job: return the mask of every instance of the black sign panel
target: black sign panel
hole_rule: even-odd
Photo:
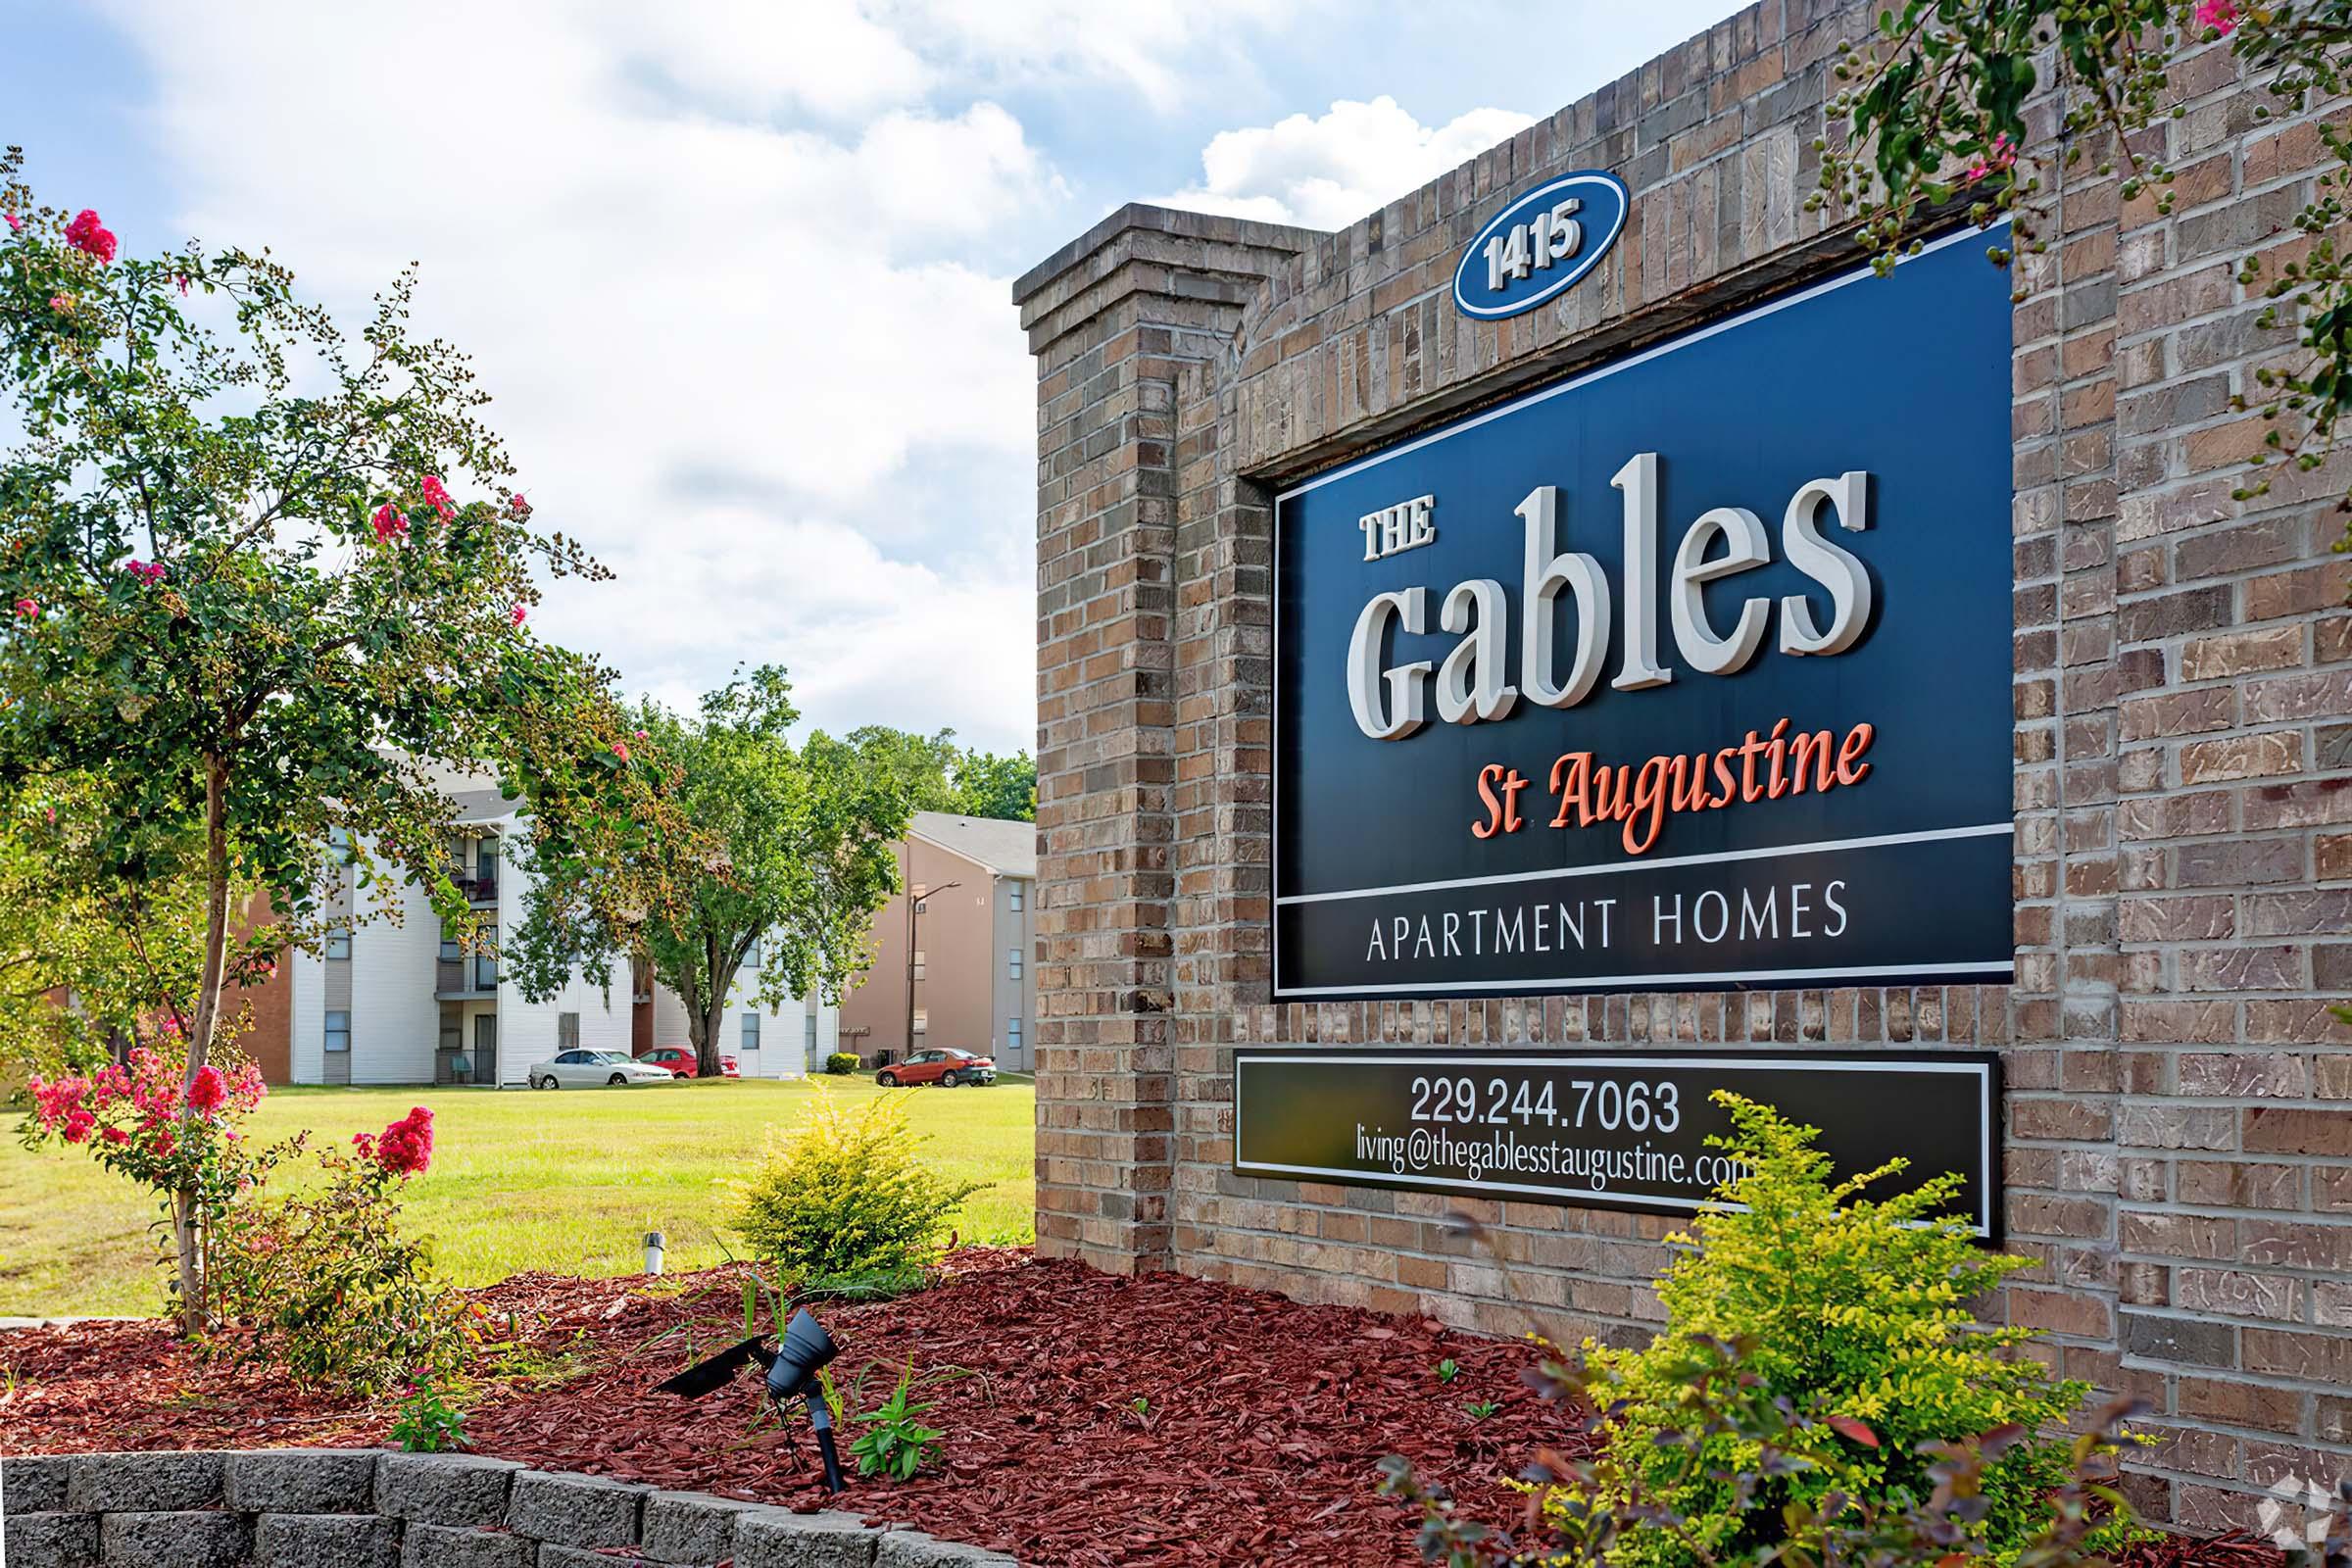
[[[1998,1054],[1979,1052],[1764,1053],[1671,1050],[1583,1054],[1536,1049],[1437,1051],[1242,1048],[1235,1051],[1235,1169],[1238,1174],[1672,1214],[1693,1214],[1735,1171],[1707,1137],[1730,1132],[1730,1115],[1709,1097],[1720,1088],[1771,1104],[1795,1121],[1814,1126],[1840,1175],[1870,1169],[1897,1156],[1909,1160],[1904,1185],[1955,1171],[1966,1181],[1954,1209],[1989,1241],[2000,1237]]]
[[[1876,278],[1864,269],[1408,439],[1277,496],[1273,847],[1276,999],[2008,980],[2013,964],[2012,472],[2009,284],[1971,230]]]

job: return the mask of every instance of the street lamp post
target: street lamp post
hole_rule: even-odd
[[[953,881],[926,890],[917,896],[909,874],[907,898],[906,1008],[906,1056],[910,1058],[914,1051],[916,946],[918,935],[916,919],[921,904],[930,897],[958,887],[960,882]]]

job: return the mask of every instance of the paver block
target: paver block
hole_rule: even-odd
[[[253,1553],[255,1568],[397,1568],[401,1557],[401,1521],[370,1514],[263,1514],[256,1519]]]
[[[736,1521],[735,1568],[872,1568],[880,1533],[869,1529],[856,1516],[837,1512],[800,1514],[772,1507],[745,1511]]]
[[[640,1535],[646,1559],[662,1564],[709,1565],[725,1561],[734,1554],[736,1519],[759,1504],[690,1493],[655,1492],[644,1500]]]
[[[584,1475],[524,1471],[514,1476],[506,1522],[516,1532],[546,1542],[576,1546],[632,1545],[638,1544],[640,1510],[644,1499],[656,1490],[650,1486]]]
[[[223,1468],[221,1455],[215,1452],[151,1451],[72,1456],[68,1469],[68,1506],[75,1511],[115,1513],[190,1511],[209,1508],[222,1501]]]
[[[244,1516],[217,1509],[107,1513],[101,1523],[101,1545],[106,1568],[241,1568],[247,1559],[251,1534]]]
[[[641,1564],[649,1561],[630,1548],[589,1548],[550,1543],[540,1545],[536,1568],[626,1568],[630,1564]]]
[[[466,1454],[386,1452],[379,1455],[375,1475],[375,1507],[378,1512],[402,1519],[449,1526],[488,1526],[505,1524],[510,1479],[523,1469],[521,1464]]]
[[[0,1506],[9,1514],[59,1511],[68,1507],[67,1481],[71,1460],[67,1455],[26,1455],[0,1459]]]
[[[225,1455],[225,1495],[228,1507],[244,1512],[305,1515],[371,1513],[377,1451],[369,1449],[284,1449],[236,1452]]]
[[[538,1544],[529,1539],[500,1530],[416,1523],[407,1526],[402,1545],[401,1568],[533,1568]]]
[[[1020,1568],[1015,1558],[989,1549],[941,1540],[917,1531],[892,1530],[879,1538],[873,1568]]]
[[[0,1528],[0,1541],[5,1546],[4,1557],[10,1568],[93,1568],[100,1560],[101,1544],[99,1515],[59,1511],[16,1511],[12,1506]]]

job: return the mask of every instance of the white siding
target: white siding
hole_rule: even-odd
[[[323,959],[318,956],[298,949],[292,951],[283,973],[289,989],[289,1077],[296,1084],[317,1084],[324,1081],[323,1053]]]
[[[350,1082],[354,1084],[428,1083],[433,1079],[440,1011],[434,996],[435,960],[439,945],[439,924],[421,888],[404,887],[397,902],[403,916],[397,925],[384,916],[382,901],[354,922],[350,964],[352,988]]]

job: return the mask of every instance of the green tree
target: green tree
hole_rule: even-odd
[[[2257,122],[2344,96],[2352,54],[2352,0],[1908,0],[1880,12],[1877,35],[1841,49],[1834,72],[1843,86],[1829,107],[1844,134],[1820,138],[1821,189],[1810,202],[1849,216],[1882,272],[1918,245],[1921,228],[1958,211],[1982,226],[2011,220],[2013,245],[1990,249],[1991,260],[2006,267],[2017,250],[2043,253],[2044,170],[2054,158],[2061,167],[2118,175],[2121,199],[2151,198],[2159,212],[2170,211],[2174,173],[2159,123],[2184,115],[2174,67],[2185,53],[2223,40],[2268,88],[2249,111]],[[2278,329],[2287,364],[2257,367],[2231,403],[2270,417],[2269,451],[2306,470],[2320,466],[2352,400],[2352,270],[2340,247],[2352,168],[2352,129],[2334,116],[2312,126],[2330,163],[2292,224],[2303,240],[2290,259],[2267,268],[2258,253],[2241,260],[2238,282],[2261,287],[2270,303],[2257,324]],[[2055,147],[2031,135],[2025,107],[2038,90],[2059,92]],[[2234,492],[2240,501],[2268,492],[2268,480],[2256,475]]]
[[[1034,820],[1037,779],[1035,761],[1023,751],[1004,757],[956,747],[953,728],[928,736],[882,726],[866,726],[851,732],[849,742],[897,779],[909,797],[910,808],[1014,820]]]
[[[0,385],[26,436],[0,466],[0,784],[73,777],[83,797],[71,851],[91,875],[142,886],[169,855],[189,853],[203,896],[194,983],[157,999],[188,1043],[186,1076],[192,1085],[216,1040],[231,964],[232,891],[267,891],[297,941],[313,937],[330,833],[348,835],[363,895],[415,877],[449,920],[474,929],[443,860],[456,810],[429,770],[438,761],[485,768],[531,807],[535,854],[546,861],[621,852],[691,831],[661,799],[659,767],[632,760],[606,669],[535,639],[524,627],[539,574],[603,574],[572,541],[534,529],[465,356],[408,328],[412,276],[397,279],[354,342],[268,255],[187,248],[118,262],[116,240],[89,210],[74,218],[36,205],[14,148],[0,162]],[[193,1193],[179,1193],[172,1213],[183,1321],[199,1330],[206,1298]],[[641,885],[626,895],[643,907],[666,895]]]
[[[865,730],[843,742],[816,731],[796,747],[788,733],[797,716],[783,669],[764,665],[703,698],[699,718],[687,719],[650,703],[640,710],[639,727],[675,768],[677,804],[708,839],[708,847],[672,839],[611,859],[580,856],[551,869],[540,864],[508,963],[526,996],[550,995],[576,968],[608,983],[617,962],[639,960],[685,1003],[700,1074],[716,1074],[729,992],[749,967],[762,1006],[814,993],[836,1000],[870,964],[872,916],[897,887],[895,843],[905,832],[919,769],[899,731]],[[629,888],[649,879],[678,888],[678,898],[666,908],[646,910],[629,905]],[[676,856],[647,876],[638,856]]]
[[[169,999],[193,994],[201,953],[205,890],[184,848],[132,867],[93,867],[84,852],[93,821],[72,780],[41,779],[29,782],[0,808],[0,1099],[32,1075],[85,1070],[101,1063],[111,1040],[131,1038],[141,1019],[161,1012]]]
[[[1035,820],[1037,777],[1035,762],[1025,751],[1006,757],[972,751],[961,754],[953,770],[950,810],[966,815],[1013,820]]]

